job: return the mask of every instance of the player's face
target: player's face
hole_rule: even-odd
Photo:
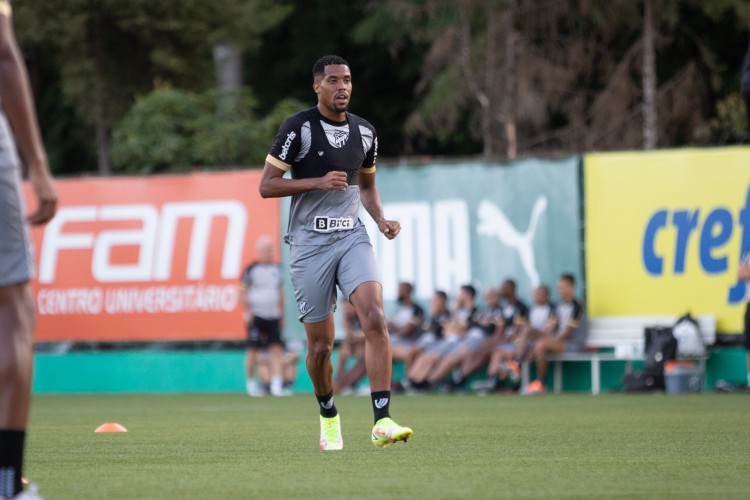
[[[543,287],[538,287],[534,290],[533,297],[535,304],[543,305],[548,302],[548,295],[546,291]]]
[[[347,65],[329,65],[325,67],[325,75],[314,83],[314,89],[318,97],[319,104],[327,111],[336,115],[341,115],[347,110],[350,100],[352,88],[352,81],[350,69]]]
[[[561,278],[558,283],[558,292],[561,298],[567,302],[569,302],[573,299],[574,293],[574,288],[572,284],[568,281]]]

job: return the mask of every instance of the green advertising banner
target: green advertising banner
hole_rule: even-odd
[[[527,160],[507,165],[473,162],[416,166],[379,167],[376,178],[386,217],[400,221],[402,232],[393,242],[386,240],[363,209],[360,218],[367,226],[380,268],[387,314],[394,308],[398,282],[407,281],[414,284],[416,300],[428,311],[430,300],[435,290],[443,290],[452,298],[461,284],[472,283],[480,293],[490,287],[498,287],[504,278],[513,278],[518,285],[519,296],[527,303],[531,301],[531,291],[537,284],[547,284],[556,298],[556,280],[562,272],[570,272],[582,281],[579,161],[578,157],[555,161]],[[291,285],[287,282],[287,336],[291,338],[305,335],[298,329]],[[288,202],[282,208],[282,225],[285,232],[288,208]],[[288,258],[288,248],[284,248],[284,257]]]

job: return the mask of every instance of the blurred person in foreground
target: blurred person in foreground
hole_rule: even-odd
[[[250,396],[258,397],[265,394],[264,386],[254,377],[258,357],[267,352],[270,371],[270,393],[275,396],[283,396],[288,394],[283,385],[283,367],[284,343],[282,339],[283,313],[283,283],[280,265],[274,261],[274,246],[271,237],[263,235],[256,242],[256,250],[257,260],[247,266],[242,275],[241,284],[245,293],[244,308],[244,316],[248,336],[245,366],[246,374],[246,390]]]
[[[33,336],[35,328],[36,312],[29,285],[34,269],[27,223],[38,225],[49,221],[56,211],[57,197],[52,181],[47,158],[36,117],[35,108],[24,62],[16,42],[12,22],[12,9],[8,0],[0,0],[0,97],[2,108],[0,119],[0,240],[0,498],[40,498],[33,490],[22,492],[22,471],[26,431],[30,405],[33,356]],[[21,191],[21,164],[16,147],[20,151],[38,205],[33,213],[26,218]]]
[[[352,93],[352,75],[348,62],[337,55],[321,57],[313,66],[313,89],[317,96],[317,105],[287,118],[281,126],[270,152],[267,156],[259,188],[262,198],[292,196],[286,241],[290,246],[290,271],[301,322],[304,326],[308,340],[307,369],[312,382],[320,413],[320,450],[341,450],[343,446],[339,413],[333,398],[333,368],[331,358],[335,336],[334,312],[336,305],[337,286],[355,308],[365,336],[367,371],[372,389],[371,396],[374,425],[371,431],[372,444],[382,448],[398,441],[407,441],[413,434],[412,429],[398,425],[390,416],[392,363],[390,341],[383,309],[382,288],[370,238],[359,216],[361,204],[377,225],[379,232],[389,240],[396,238],[401,230],[399,221],[386,219],[375,180],[377,149],[377,136],[374,127],[364,119],[347,111]],[[283,177],[289,171],[292,178]]]

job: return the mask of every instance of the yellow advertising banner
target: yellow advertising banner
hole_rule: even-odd
[[[585,245],[588,307],[590,315],[684,314],[715,314],[718,332],[741,333],[745,299],[745,283],[737,281],[737,271],[741,256],[750,249],[750,147],[734,147],[709,150],[697,149],[586,155],[584,159],[585,185]]]

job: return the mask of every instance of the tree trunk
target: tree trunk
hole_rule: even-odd
[[[215,44],[212,51],[213,55],[214,69],[218,87],[220,91],[217,102],[217,112],[220,117],[229,117],[236,109],[239,103],[239,96],[238,92],[242,84],[242,52],[238,46],[230,43]]]
[[[516,33],[514,27],[514,23],[517,11],[518,4],[517,0],[508,0],[505,16],[505,27],[506,47],[504,75],[505,79],[504,92],[504,111],[505,133],[507,146],[506,153],[509,160],[516,160],[518,145],[517,141],[516,124],[518,92],[516,65]]]
[[[237,45],[226,43],[218,44],[213,47],[213,56],[215,76],[220,90],[230,91],[239,89],[242,84],[242,53],[240,49]]]
[[[94,63],[93,88],[95,143],[98,168],[98,172],[100,176],[110,176],[112,172],[109,150],[109,129],[105,115],[105,108],[107,99],[105,69],[105,56],[102,49],[102,44],[97,42],[103,35],[103,31],[100,16],[94,17],[93,32],[93,41],[92,39]]]
[[[95,125],[95,139],[98,169],[99,176],[110,176],[112,172],[109,151],[109,131],[101,118],[102,117],[97,117]]]
[[[657,84],[655,54],[655,28],[654,9],[656,0],[644,0],[643,39],[643,79],[642,83],[643,87],[643,146],[645,150],[651,150],[656,148],[658,143],[658,132],[656,102],[656,94]]]

